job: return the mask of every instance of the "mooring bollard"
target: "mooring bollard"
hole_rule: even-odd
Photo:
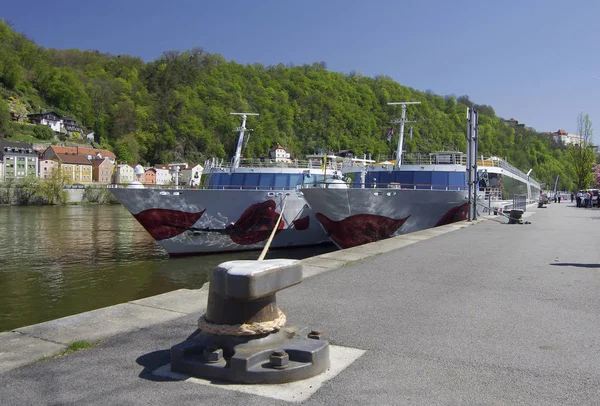
[[[311,377],[323,372],[329,367],[329,343],[321,338],[321,333],[304,328],[286,327],[286,317],[277,306],[276,292],[300,283],[303,277],[300,261],[285,259],[275,259],[262,261],[231,261],[218,265],[212,272],[206,313],[198,321],[198,332],[187,340],[171,348],[171,370],[202,378],[213,379],[242,383],[284,383]]]
[[[524,212],[524,210],[520,209],[512,209],[510,211],[508,224],[522,224],[522,216]]]

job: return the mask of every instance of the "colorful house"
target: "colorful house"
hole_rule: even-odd
[[[38,157],[33,148],[32,144],[17,142],[0,142],[0,164],[2,167],[2,179],[5,180],[9,178],[23,178],[27,176],[38,176],[37,170],[38,166]]]
[[[113,177],[114,165],[109,158],[104,158],[102,159],[95,159],[91,160],[92,166],[92,178],[94,182],[106,184],[111,183]]]
[[[40,159],[38,163],[39,173],[38,171],[38,176],[42,179],[49,178],[54,170],[58,170],[59,166],[58,160],[48,160]]]
[[[134,174],[134,170],[132,166],[127,164],[118,164],[116,172],[116,184],[128,184],[134,181],[135,177]]]
[[[79,183],[88,184],[92,182],[92,163],[85,155],[62,154],[60,153],[55,155],[57,156],[60,166],[63,175],[73,183]]]
[[[156,184],[156,169],[151,167],[147,167],[149,168],[143,168],[145,169],[144,176],[142,182],[143,184],[152,185]]]
[[[90,148],[82,147],[77,146],[77,147],[50,146],[43,152],[43,159],[52,159],[59,154],[84,155],[88,160],[108,158],[114,165],[116,162],[116,155],[112,152],[107,150]]]

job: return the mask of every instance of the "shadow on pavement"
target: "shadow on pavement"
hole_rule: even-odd
[[[175,379],[153,375],[152,372],[158,368],[170,362],[170,349],[166,349],[152,352],[141,356],[136,359],[136,362],[145,368],[140,372],[139,377],[147,380],[164,382],[167,381],[178,381]]]
[[[145,368],[140,372],[139,377],[147,380],[164,382],[167,381],[171,381],[175,382],[180,380],[166,377],[157,376],[152,374],[156,369],[170,362],[170,348],[168,349],[155,351],[141,356],[136,359],[137,364],[142,366]],[[191,338],[199,332],[197,328],[193,333],[188,336],[187,339]]]
[[[576,267],[595,268],[600,268],[600,264],[594,264],[574,263],[552,263],[549,265],[558,266],[569,266]]]

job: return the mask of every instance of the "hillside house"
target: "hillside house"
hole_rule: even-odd
[[[289,153],[278,143],[274,146],[273,146],[269,152],[269,156],[271,160],[275,160],[275,162],[290,162],[290,153]]]
[[[582,139],[580,135],[576,134],[570,134],[563,129],[559,129],[558,131],[551,133],[551,135],[556,143],[560,143],[561,142],[566,145],[572,144],[577,145],[581,143]]]
[[[58,133],[65,133],[72,137],[76,133],[83,134],[85,130],[73,119],[65,116],[63,116],[54,111],[48,111],[48,112],[28,114],[27,117],[30,123],[49,126],[52,130]]]

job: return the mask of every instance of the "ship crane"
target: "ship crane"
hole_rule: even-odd
[[[402,113],[401,118],[392,119],[390,122],[392,124],[400,124],[400,130],[397,148],[396,155],[396,167],[400,168],[402,160],[402,153],[404,134],[404,127],[406,122],[415,122],[406,120],[406,111],[407,105],[412,104],[421,104],[421,102],[389,102],[388,105],[402,105]]]
[[[239,136],[237,145],[234,157],[233,165],[233,169],[238,168],[240,160],[242,147],[244,142],[244,133],[253,131],[252,129],[248,129],[245,127],[247,119],[247,116],[257,116],[260,114],[255,113],[231,112],[230,115],[238,115],[242,116],[242,122],[241,126],[237,127],[232,131],[237,132],[239,131]]]

